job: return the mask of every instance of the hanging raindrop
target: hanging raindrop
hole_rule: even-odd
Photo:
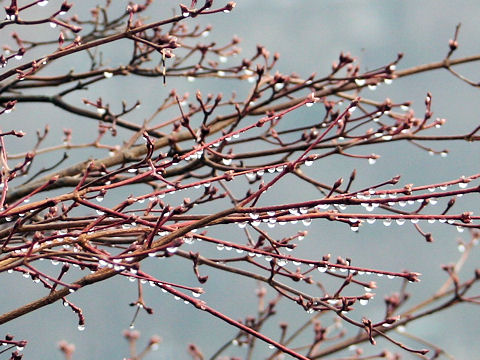
[[[286,265],[287,265],[288,261],[287,263],[287,260],[283,259],[278,259],[277,262],[278,266],[282,267]]]
[[[305,218],[307,219],[303,219],[302,222],[304,226],[310,226],[312,222],[313,221],[309,218]]]

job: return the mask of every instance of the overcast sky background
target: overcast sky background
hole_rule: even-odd
[[[448,50],[448,43],[458,22],[462,22],[457,57],[480,53],[478,21],[480,2],[439,0],[342,1],[280,0],[272,1],[240,0],[232,13],[196,18],[193,23],[215,26],[209,38],[224,44],[233,34],[241,37],[242,57],[253,54],[257,44],[265,45],[268,50],[282,54],[277,69],[286,74],[294,72],[305,78],[314,72],[326,75],[341,51],[348,52],[357,58],[362,70],[372,69],[394,60],[399,52],[405,53],[399,69],[442,60]],[[89,287],[72,296],[72,300],[84,310],[87,326],[84,332],[78,332],[74,314],[57,303],[2,326],[2,333],[11,333],[30,342],[25,351],[27,359],[62,359],[55,345],[62,338],[77,345],[75,359],[120,359],[127,355],[126,343],[121,337],[122,330],[128,327],[134,310],[127,305],[136,298],[136,286],[125,279],[112,279],[105,283]],[[363,228],[358,235],[340,225],[319,221],[308,227],[309,235],[298,248],[298,255],[319,257],[326,253],[353,258],[356,264],[398,271],[406,269],[423,273],[422,283],[410,285],[416,299],[422,299],[436,290],[445,278],[439,269],[441,265],[455,261],[459,255],[456,244],[458,237],[468,238],[467,233],[459,234],[452,228],[426,225],[424,230],[432,231],[436,242],[427,245],[411,226],[385,228],[380,224]],[[366,154],[374,152],[382,156],[375,166],[360,166],[356,162],[337,157],[323,161],[309,169],[321,182],[332,182],[342,175],[346,179],[355,166],[358,171],[358,187],[402,174],[400,185],[411,183],[418,185],[439,182],[478,172],[479,156],[478,145],[457,142],[448,145],[449,157],[431,156],[415,147],[397,143],[365,150]],[[191,342],[197,343],[208,356],[237,332],[219,321],[153,289],[146,289],[146,300],[155,310],[155,316],[140,314],[137,326],[147,343],[149,335],[159,334],[165,341],[152,359],[188,359],[185,348]],[[478,125],[478,91],[459,81],[445,71],[440,70],[405,79],[400,79],[362,96],[381,101],[387,96],[395,102],[412,101],[416,114],[423,114],[426,91],[432,92],[434,117],[446,118],[448,122],[438,133],[466,133]],[[480,353],[478,338],[478,310],[471,305],[437,315],[409,327],[415,334],[441,346],[460,359]],[[253,282],[226,276],[208,269],[201,270],[210,276],[204,298],[212,306],[237,319],[256,312]],[[21,127],[33,137],[35,130],[43,127],[46,111],[52,127],[53,142],[59,138],[63,127],[73,127],[76,141],[81,142],[81,134],[90,135],[97,130],[94,122],[56,112],[46,105],[22,105],[2,126],[2,130]],[[125,81],[113,79],[111,84],[92,89],[91,99],[96,94],[113,103],[124,97],[145,99],[144,114],[138,117],[138,124],[171,87],[193,94],[202,82],[189,83],[183,80],[171,80],[165,90],[159,78],[146,83],[132,77]],[[45,290],[18,276],[0,277],[0,300],[2,313],[44,295]],[[196,284],[190,264],[180,258],[166,261],[150,261],[150,270],[160,278],[192,285]],[[275,204],[311,198],[313,189],[306,187],[292,191],[292,183],[285,181],[265,200]],[[393,285],[380,278],[378,295],[370,305],[360,309],[357,316],[382,316],[383,287],[390,291],[398,289],[400,281]],[[269,336],[278,336],[277,323],[284,320],[300,323],[307,318],[298,307],[285,304],[280,308],[286,318],[274,318],[266,328]],[[155,1],[151,21],[169,16],[179,1]],[[307,122],[323,113],[320,107],[312,112],[302,111],[288,116],[289,121]],[[209,83],[213,91],[248,91],[235,84]],[[479,65],[459,67],[476,81],[480,81]],[[94,1],[76,2],[72,11],[87,14]],[[469,200],[459,205],[457,211],[463,208],[478,212],[478,201]],[[121,48],[115,48],[108,60],[114,66],[121,58]],[[480,258],[475,251],[467,266],[468,276]],[[89,156],[106,156],[79,152],[71,157],[74,162]],[[73,58],[64,60],[66,70],[81,65]],[[12,143],[13,152],[25,150],[23,142]],[[217,234],[239,234],[238,229],[220,229]],[[282,231],[294,233],[300,229],[288,224]],[[124,9],[127,1],[117,1],[115,6]],[[428,144],[439,150],[445,148],[440,144]],[[375,352],[387,344],[381,342],[378,349],[364,348]],[[3,30],[0,39],[3,44],[7,36]],[[275,229],[277,236],[286,236]],[[310,333],[302,341],[309,341]],[[214,1],[220,7],[224,2]]]

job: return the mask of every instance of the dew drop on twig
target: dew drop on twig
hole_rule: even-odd
[[[287,265],[288,261],[287,263],[287,260],[283,259],[278,259],[277,262],[278,266],[284,267],[283,266]]]
[[[313,221],[309,218],[305,218],[307,219],[303,219],[302,222],[304,226],[310,226],[312,222]]]

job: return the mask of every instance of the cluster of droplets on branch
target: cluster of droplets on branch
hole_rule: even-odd
[[[313,282],[308,269],[305,273],[286,270],[286,265],[290,260],[294,266],[304,265],[325,274],[343,273],[344,284],[359,284],[369,289],[373,288],[375,284],[358,281],[355,276],[365,274],[385,275],[390,278],[400,277],[416,282],[418,273],[399,273],[351,266],[350,260],[337,259],[337,263],[329,263],[329,255],[319,262],[280,254],[281,249],[294,249],[289,242],[277,242],[262,233],[264,243],[268,238],[268,246],[259,243],[253,247],[216,239],[194,232],[200,228],[225,223],[238,223],[241,228],[248,223],[256,230],[263,221],[269,225],[301,222],[307,227],[314,218],[348,222],[354,228],[363,219],[387,219],[384,215],[356,214],[354,222],[351,214],[345,214],[338,211],[324,211],[329,206],[366,205],[375,208],[373,204],[389,206],[402,202],[418,201],[427,202],[433,198],[431,189],[460,184],[461,189],[435,194],[435,197],[459,196],[479,189],[475,188],[466,189],[464,185],[474,180],[477,176],[432,186],[415,188],[411,186],[395,190],[378,190],[376,186],[363,191],[337,193],[343,181],[336,181],[326,198],[302,203],[251,208],[239,205],[223,213],[212,216],[192,216],[182,221],[182,216],[197,203],[185,198],[182,205],[175,208],[164,204],[162,199],[166,193],[185,190],[181,184],[167,182],[160,173],[197,153],[201,159],[204,152],[219,142],[226,141],[274,119],[280,118],[299,107],[317,100],[313,96],[281,113],[265,117],[253,125],[222,136],[172,160],[160,160],[156,163],[152,160],[154,145],[146,133],[147,155],[139,163],[123,168],[121,172],[132,173],[131,178],[111,182],[119,172],[107,173],[101,178],[105,185],[96,186],[85,183],[91,167],[84,174],[85,181],[81,181],[71,195],[25,204],[36,192],[8,206],[2,212],[7,221],[16,219],[14,226],[3,232],[9,235],[3,244],[3,270],[20,272],[54,291],[57,285],[64,286],[70,293],[81,287],[80,283],[66,284],[61,281],[62,275],[68,271],[70,264],[76,267],[89,269],[96,272],[106,268],[135,280],[139,275],[138,264],[141,259],[149,256],[168,257],[178,253],[178,248],[184,243],[191,243],[195,240],[214,243],[218,250],[234,250],[239,254],[246,252],[248,260],[263,256],[269,265],[265,266],[249,260],[254,266],[270,272],[270,278],[286,277],[298,281]],[[256,200],[281,177],[286,175],[300,165],[317,159],[308,154],[329,130],[357,104],[355,100],[295,161],[244,171],[228,171],[222,175],[185,186],[187,188],[205,185],[207,195],[212,183],[234,180],[237,176],[255,173],[256,177],[269,173],[278,174],[256,192],[249,194],[240,203],[246,205]],[[63,230],[53,231],[48,235],[38,227],[31,242],[14,246],[18,241],[13,235],[18,231],[29,231],[22,225],[29,215],[46,207],[50,209],[45,219],[58,219],[55,203],[69,201],[96,210],[98,217],[86,225],[71,218],[66,222],[46,222],[46,229],[52,230],[60,226]],[[295,290],[286,290],[274,283],[274,287],[284,296],[297,302],[309,312],[325,310],[332,310],[347,314],[356,300],[365,305],[372,295],[368,293],[353,297],[340,296],[340,290],[332,297],[313,297]],[[111,189],[133,183],[152,175],[166,184],[166,190],[131,198],[112,208],[101,206],[104,197]],[[98,248],[105,236],[132,236],[143,233],[139,240],[134,241],[119,254],[114,254]],[[450,216],[444,214],[436,216],[413,214],[390,215],[389,219],[437,220],[471,222],[472,218],[469,214]],[[63,264],[61,275],[56,278],[43,273],[32,266],[30,262],[46,258]],[[171,285],[161,281],[147,280],[144,274],[140,281],[146,281],[200,308],[207,306],[203,303],[172,290]],[[144,216],[128,214],[125,210],[129,205],[143,203],[147,198],[150,202],[149,206],[133,212],[142,212]],[[156,203],[160,204],[162,209],[156,220],[150,216]],[[79,328],[83,329],[84,320],[80,310],[76,310],[80,317]],[[62,212],[66,215],[74,206],[63,205]],[[189,254],[190,258],[199,265],[198,254]],[[426,188],[430,190],[427,194],[413,195]],[[94,196],[96,203],[89,200],[89,193],[100,194]],[[65,303],[74,310],[79,309],[64,299]],[[60,245],[64,250],[49,252]],[[394,184],[398,182],[398,177],[386,183]],[[199,295],[202,289],[189,289]],[[305,235],[299,235],[288,240],[299,239]],[[147,171],[139,170],[149,163]],[[206,280],[196,272],[200,281]],[[57,179],[53,178],[46,186]]]

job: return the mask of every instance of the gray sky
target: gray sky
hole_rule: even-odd
[[[288,74],[294,72],[305,78],[312,73],[326,74],[341,51],[348,52],[357,58],[362,70],[378,67],[395,59],[398,52],[406,54],[398,69],[442,60],[448,50],[448,41],[452,36],[457,23],[462,23],[457,57],[480,53],[478,22],[480,2],[439,0],[421,1],[292,1],[285,0],[269,1],[239,0],[233,13],[199,18],[196,22],[215,26],[209,38],[221,43],[234,34],[242,38],[243,57],[252,54],[257,44],[265,45],[271,52],[280,52],[279,71]],[[76,330],[76,317],[58,303],[2,326],[3,333],[11,332],[30,341],[25,353],[27,358],[61,358],[54,346],[62,338],[77,345],[76,359],[119,359],[126,355],[126,345],[120,334],[129,324],[133,311],[128,305],[136,296],[135,286],[124,279],[114,279],[82,290],[71,298],[86,312],[87,328],[82,334]],[[439,269],[441,264],[452,262],[458,257],[456,238],[469,236],[447,229],[431,226],[436,243],[428,244],[411,228],[394,226],[386,228],[378,224],[355,234],[343,227],[319,222],[308,228],[310,234],[297,250],[302,255],[331,253],[335,256],[353,257],[358,264],[400,271],[406,268],[423,273],[423,281],[410,287],[420,299],[433,292],[445,280]],[[237,333],[234,329],[156,291],[147,289],[147,300],[156,312],[153,316],[140,315],[136,326],[146,338],[155,333],[163,337],[164,341],[154,359],[187,359],[186,346],[193,341],[208,355]],[[420,115],[424,110],[424,98],[427,91],[432,91],[434,115],[449,120],[439,133],[464,133],[478,125],[478,91],[455,79],[445,71],[436,71],[408,79],[402,79],[363,96],[379,101],[389,97],[396,102],[412,101],[414,110]],[[479,153],[477,144],[453,143],[448,145],[449,158],[432,157],[412,146],[392,144],[373,150],[382,156],[375,166],[358,167],[360,185],[402,174],[401,184],[438,182],[478,172]],[[440,345],[459,358],[467,358],[480,351],[479,343],[475,341],[478,325],[473,320],[474,307],[465,307],[427,320],[411,327],[419,334]],[[235,318],[240,318],[255,312],[254,283],[232,278],[211,270],[203,269],[210,277],[205,300]],[[0,286],[11,291],[0,291],[0,301],[4,312],[42,295],[44,291],[18,276],[0,278]],[[132,89],[116,85],[91,91],[113,102],[125,93],[132,97],[146,98],[146,111],[155,97],[165,91],[158,80]],[[180,259],[166,263],[150,263],[151,271],[166,279],[195,285],[190,264]],[[341,176],[347,177],[358,163],[333,157],[311,168],[311,172],[322,181],[331,181]],[[16,110],[15,118],[9,118],[3,128],[17,126],[20,122],[27,133],[41,127],[46,113],[38,114],[27,108]],[[85,131],[91,120],[68,119],[58,113],[52,117],[54,132],[61,133],[62,127],[72,127],[78,131]],[[285,193],[289,188],[286,182],[267,200],[278,203],[312,196],[308,187],[300,194]],[[168,16],[179,1],[155,1],[155,16]],[[175,81],[171,84],[180,92],[194,93],[200,82]],[[382,306],[383,294],[380,289],[375,301],[363,310],[366,315],[380,316],[374,305]],[[293,322],[306,317],[298,308],[284,305]],[[461,68],[475,80],[480,80],[478,64]],[[266,327],[273,337],[277,334],[278,317]],[[227,94],[234,89],[234,85],[217,84],[213,86]],[[400,283],[392,286],[380,279],[378,284],[391,291],[399,289]],[[302,113],[294,120],[307,122],[314,113]],[[478,202],[465,201],[462,206],[477,211]],[[75,7],[83,11],[95,2],[88,1]],[[118,60],[118,55],[108,51],[112,64]],[[91,154],[79,153],[72,158],[76,161]],[[67,59],[66,68],[76,66],[75,60]],[[16,151],[21,151],[23,145],[19,142],[12,145]],[[478,253],[474,253],[472,260],[478,264]],[[122,10],[127,2],[118,1]],[[466,267],[471,270],[473,265],[471,260]],[[22,293],[16,289],[22,283]],[[286,231],[296,232],[293,226]]]

